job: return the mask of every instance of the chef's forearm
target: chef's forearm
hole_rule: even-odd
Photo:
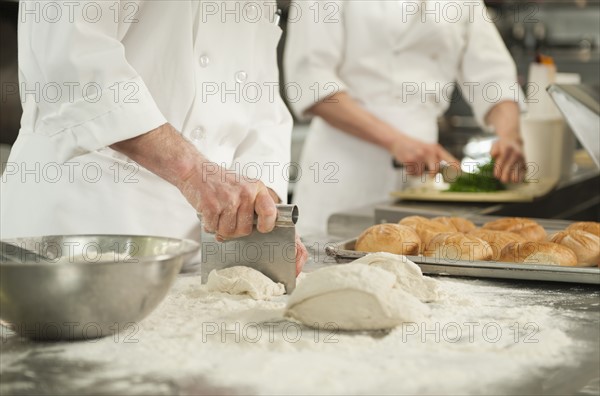
[[[389,149],[399,134],[388,124],[379,119],[359,105],[351,96],[344,92],[338,92],[325,100],[316,104],[309,109],[309,112],[324,119],[328,123],[334,127],[352,135],[383,147]]]
[[[140,136],[113,144],[111,148],[124,154],[145,168],[179,188],[184,181],[188,179],[193,172],[209,162],[193,145],[183,138],[179,132],[169,124],[165,124],[158,128]],[[269,194],[276,203],[281,203],[281,199],[272,189],[268,188]],[[213,169],[212,166],[206,169]]]
[[[113,144],[111,148],[124,154],[145,168],[174,185],[179,187],[197,167],[207,160],[201,154],[190,142],[186,141],[174,127],[167,123],[145,134]]]
[[[520,110],[518,104],[512,101],[505,101],[495,105],[488,113],[485,118],[486,124],[492,126],[498,136],[502,138],[506,138],[520,140]]]

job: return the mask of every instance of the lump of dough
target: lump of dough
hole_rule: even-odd
[[[234,295],[241,295],[246,294],[256,300],[267,300],[273,297],[285,294],[285,286],[280,283],[276,283],[260,272],[252,268],[243,266],[236,266],[219,270],[214,270],[209,273],[207,283],[207,287],[209,291],[213,291],[227,293]]]
[[[437,281],[431,278],[423,276],[420,267],[406,257],[399,255],[381,252],[367,255],[353,262],[377,267],[393,273],[396,277],[397,282],[396,287],[400,288],[424,302],[432,302],[438,300],[439,298]]]
[[[429,312],[429,308],[415,297],[398,287],[397,276],[393,273],[375,266],[358,263],[353,263],[327,267],[308,274],[291,295],[286,308],[285,316],[295,319],[310,327],[322,328],[326,326],[333,326],[338,329],[354,331],[361,330],[379,330],[393,328],[405,322],[417,322],[425,319]]]

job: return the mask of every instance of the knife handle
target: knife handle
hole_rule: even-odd
[[[401,163],[395,159],[392,159],[392,165],[394,169],[400,169],[404,168],[404,164],[402,163]],[[443,160],[442,159],[439,163],[439,168],[435,170],[437,170],[439,172],[441,169],[449,167],[450,165],[447,161]],[[425,169],[429,170],[428,168]]]
[[[392,158],[392,165],[394,169],[399,169],[404,168],[404,164],[398,161],[394,158],[393,160]]]

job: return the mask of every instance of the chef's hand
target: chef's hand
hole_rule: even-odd
[[[439,163],[443,160],[450,164],[460,162],[448,152],[440,144],[431,144],[420,141],[403,134],[400,134],[393,143],[390,149],[391,153],[396,160],[404,165],[404,168],[409,175],[416,176],[420,176],[426,171],[433,173],[439,172]]]
[[[308,252],[305,246],[302,242],[298,234],[297,233],[295,238],[296,268],[296,275],[298,276],[302,271],[302,269],[308,258]]]
[[[252,233],[254,213],[258,215],[257,228],[259,232],[266,233],[272,231],[275,225],[277,214],[275,195],[260,181],[247,178],[227,170],[210,161],[203,161],[190,172],[178,186],[184,196],[203,218],[203,224],[206,231],[217,234],[217,240],[222,241],[226,239],[241,237]]]
[[[177,187],[188,201],[203,217],[204,225],[207,231],[217,233],[217,240],[244,236],[252,233],[254,213],[258,215],[257,230],[264,233],[269,232],[274,228],[277,215],[276,202],[280,199],[260,181],[247,178],[227,170],[208,160],[171,125],[167,123],[158,128],[136,137],[113,144],[110,147],[124,154],[145,168]]]
[[[517,137],[500,137],[493,145],[490,153],[495,162],[494,176],[504,183],[517,183],[523,181],[526,171],[526,165],[523,150],[523,145],[521,139]]]

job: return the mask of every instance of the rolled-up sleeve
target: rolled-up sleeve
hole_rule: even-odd
[[[115,19],[115,8],[120,2],[90,1],[75,2],[69,1],[55,1],[55,14],[43,13],[45,1],[22,1],[20,5],[19,28],[19,60],[21,97],[25,113],[22,133],[42,134],[50,138],[57,152],[55,157],[62,163],[72,158],[145,133],[167,122],[141,77],[127,61],[127,55],[119,37],[125,34],[127,26]]]
[[[311,118],[306,111],[329,96],[337,92],[345,91],[347,87],[337,74],[343,57],[345,37],[343,23],[344,14],[342,1],[304,0],[292,1],[288,25],[286,47],[284,58],[284,68],[287,91],[295,94],[288,94],[288,101],[297,117],[303,119]],[[324,6],[333,7],[340,12],[330,18],[323,17]]]
[[[486,17],[487,11],[484,4],[480,2],[477,7],[472,8],[468,14],[470,19],[466,28],[467,44],[461,62],[458,79],[464,98],[470,105],[479,124],[485,127],[485,118],[493,106],[504,101],[513,101],[518,103],[522,111],[525,111],[524,95],[518,83],[516,66],[498,31],[490,17]]]

